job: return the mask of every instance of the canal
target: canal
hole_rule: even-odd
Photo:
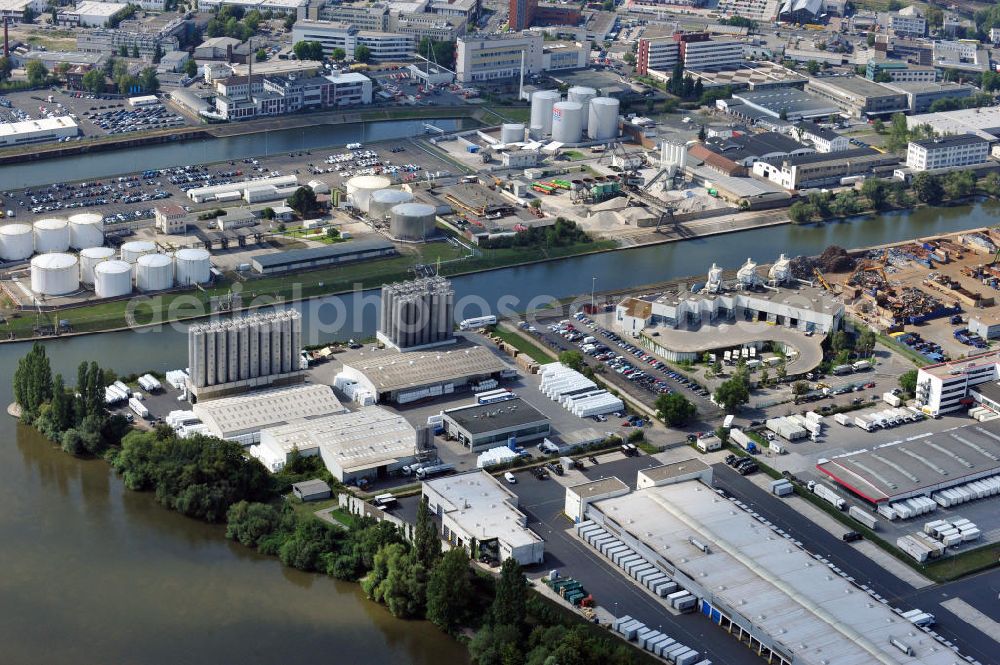
[[[157,144],[104,152],[95,152],[10,165],[0,166],[0,190],[10,190],[51,184],[56,173],[62,182],[97,179],[146,170],[240,159],[324,148],[342,148],[348,143],[358,142],[365,143],[425,135],[425,124],[431,124],[447,132],[473,127],[481,124],[471,118],[456,119],[397,120],[337,125],[324,125],[267,131],[236,136]]]
[[[359,587],[293,571],[224,540],[222,529],[187,519],[160,508],[149,495],[128,492],[102,461],[80,461],[61,452],[5,417],[0,424],[0,556],[6,567],[0,581],[0,606],[6,609],[0,628],[4,663],[138,662],[156,664],[220,662],[259,663],[330,658],[349,663],[464,663],[464,650],[426,623],[399,622],[360,595]],[[969,206],[897,213],[818,226],[785,226],[518,267],[454,279],[459,304],[476,299],[459,316],[478,313],[476,307],[522,309],[538,296],[560,297],[589,292],[593,276],[598,290],[617,289],[706,272],[712,262],[733,268],[750,256],[764,264],[778,255],[817,254],[830,244],[853,248],[997,223],[1000,210],[993,202]],[[93,359],[122,373],[184,366],[187,344],[182,329],[158,332],[125,332],[63,339],[47,345],[55,369],[73,378],[80,359]],[[301,304],[311,341],[362,336],[374,331],[376,309],[371,292]],[[26,344],[5,345],[0,360],[0,402],[10,402],[9,380]]]

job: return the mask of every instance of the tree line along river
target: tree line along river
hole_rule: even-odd
[[[5,565],[0,581],[0,607],[6,609],[0,627],[4,663],[141,662],[145,664],[315,662],[321,658],[347,663],[439,664],[467,662],[464,648],[428,624],[395,620],[381,607],[365,600],[358,586],[292,570],[224,539],[222,527],[203,524],[161,508],[150,495],[128,492],[103,461],[80,461],[56,449],[33,432],[5,417],[0,424],[0,556]],[[1000,216],[1000,206],[985,203],[969,206],[909,211],[816,226],[786,226],[566,259],[454,278],[457,301],[474,300],[464,316],[477,314],[475,307],[524,309],[533,297],[589,294],[593,276],[599,292],[705,273],[713,261],[732,269],[749,257],[768,263],[779,255],[817,254],[830,244],[853,248],[993,224]],[[54,340],[47,344],[53,367],[72,379],[79,360],[90,359],[123,373],[184,366],[187,338],[180,327],[156,332],[119,332]],[[371,292],[300,303],[309,342],[365,336],[374,332],[377,307],[371,304],[354,313],[356,303]],[[27,344],[11,344],[0,355],[0,401],[12,401],[9,379]],[[344,324],[339,330],[326,330],[337,318]]]

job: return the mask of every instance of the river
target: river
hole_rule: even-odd
[[[431,124],[445,131],[474,127],[481,124],[470,118],[457,119],[398,120],[336,125],[317,125],[312,127],[274,130],[236,136],[157,144],[111,151],[88,153],[10,165],[0,166],[0,190],[11,190],[50,184],[55,173],[64,182],[95,179],[147,170],[265,156],[272,154],[332,147],[342,148],[348,143],[381,141],[419,136],[425,134],[425,124]]]
[[[393,620],[382,608],[364,600],[356,586],[290,570],[224,540],[222,529],[178,516],[157,506],[150,495],[127,492],[103,461],[79,461],[59,451],[7,418],[0,420],[0,556],[5,568],[0,583],[2,663],[140,662],[145,664],[314,662],[331,658],[344,663],[462,663],[465,650],[427,624]],[[477,295],[492,308],[505,296],[509,306],[519,310],[535,295],[561,297],[589,292],[593,275],[599,291],[705,273],[712,261],[733,268],[750,256],[763,263],[784,251],[787,255],[816,254],[832,243],[851,248],[997,223],[1000,206],[988,204],[908,212],[817,226],[788,226],[736,233],[716,238],[632,249],[455,278],[454,282],[459,301]],[[46,344],[56,370],[74,378],[78,360],[93,359],[122,373],[183,366],[186,340],[180,329],[156,333],[123,332],[63,339]],[[312,340],[363,335],[373,332],[376,307],[369,306],[356,322],[339,331],[314,332],[328,324],[339,309],[326,299],[301,304]],[[9,377],[26,344],[4,346],[0,362],[0,402],[10,402]],[[341,299],[348,313],[362,294]]]

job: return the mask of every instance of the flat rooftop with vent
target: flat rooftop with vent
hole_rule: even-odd
[[[505,445],[510,438],[515,438],[518,443],[526,443],[540,440],[547,436],[551,430],[549,418],[537,409],[520,398],[487,404],[475,404],[446,410],[442,413],[444,430],[473,451]]]

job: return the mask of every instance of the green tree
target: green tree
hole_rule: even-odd
[[[73,405],[69,395],[67,395],[62,375],[56,373],[53,384],[53,392],[50,407],[50,411],[52,422],[58,432],[63,432],[70,428],[74,423]]]
[[[261,216],[265,219],[270,220],[274,219],[276,214],[274,209],[271,207],[265,207],[262,211]]]
[[[986,194],[995,198],[1000,196],[1000,175],[996,172],[992,172],[987,175],[981,183],[981,188]]]
[[[287,205],[293,209],[301,217],[305,217],[317,210],[318,206],[315,192],[311,188],[303,186],[298,188],[287,200]]]
[[[82,76],[82,85],[85,90],[94,94],[99,94],[104,92],[105,82],[104,72],[100,69],[92,69]]]
[[[52,399],[53,385],[50,363],[44,346],[36,341],[29,352],[19,360],[13,379],[13,390],[16,402],[22,410],[22,416],[29,424],[38,415],[43,404]]]
[[[477,631],[469,643],[469,650],[472,661],[478,665],[524,665],[524,656],[520,648],[523,638],[519,629],[513,626],[499,625],[488,625]],[[565,661],[551,661],[553,664],[565,662],[575,665],[579,663],[580,652],[575,657]],[[546,664],[551,662],[547,660],[538,660],[533,662]]]
[[[160,84],[158,78],[157,73],[155,68],[150,67],[142,70],[138,78],[138,83],[144,92],[149,93],[154,93],[158,91]]]
[[[354,54],[354,58],[357,62],[366,63],[370,61],[371,57],[371,51],[367,46],[363,45],[358,45],[355,49]]]
[[[524,575],[519,564],[513,558],[508,558],[502,564],[499,579],[496,586],[495,598],[490,610],[490,623],[495,626],[512,626],[519,632],[523,631],[527,616],[527,589]]]
[[[914,369],[903,373],[899,376],[898,381],[900,387],[907,395],[915,395],[917,384],[918,371]]]
[[[788,211],[789,218],[793,223],[798,224],[810,222],[816,214],[815,208],[806,201],[800,200],[792,204]]]
[[[884,183],[880,179],[872,177],[865,180],[862,185],[861,192],[869,201],[873,209],[878,210],[884,209],[887,201],[887,192]]]
[[[869,32],[866,38],[866,43],[869,48],[874,47],[876,40],[876,36],[874,32]]]
[[[838,330],[831,335],[830,340],[830,348],[834,353],[838,353],[842,351],[851,351],[853,348],[853,344],[850,336],[844,330]]]
[[[821,68],[818,62],[814,60],[809,60],[806,64],[806,68],[809,74],[814,76],[819,73]]]
[[[944,195],[944,190],[938,177],[926,172],[919,172],[913,179],[912,186],[918,200],[924,203],[935,203],[941,201]]]
[[[81,455],[86,451],[80,434],[75,428],[70,428],[62,432],[60,439],[60,446],[64,452],[75,455]]]
[[[441,557],[441,539],[438,533],[437,528],[431,516],[427,497],[423,496],[418,506],[416,522],[413,537],[413,545],[418,561],[430,571]]]
[[[25,70],[28,82],[33,87],[44,85],[47,81],[49,74],[48,70],[41,61],[33,60],[26,64]]]
[[[704,125],[701,125],[699,129],[698,136],[698,141],[704,142],[707,138],[707,133]]]
[[[342,62],[346,57],[346,53],[344,49],[338,47],[333,49],[331,57],[334,61],[338,62]]]
[[[855,345],[855,351],[860,358],[870,357],[874,350],[877,338],[875,332],[868,328],[864,328],[858,335]]]
[[[584,365],[584,357],[581,352],[574,350],[567,350],[559,353],[558,358],[559,362],[569,368],[579,372],[583,371]]]
[[[293,51],[297,59],[306,61],[313,60],[323,60],[323,53],[322,44],[316,41],[299,41],[293,45]]]
[[[797,397],[807,394],[810,390],[810,387],[808,383],[804,381],[795,381],[792,386],[792,393]]]
[[[137,45],[133,45],[132,49],[131,50],[131,57],[134,59],[139,59],[140,57],[139,49],[138,49]]]
[[[426,598],[427,572],[414,553],[401,544],[393,543],[382,548],[375,556],[373,570],[361,585],[371,599],[384,603],[393,615],[402,618],[410,618],[420,616],[424,609]]]
[[[696,414],[696,407],[684,396],[676,391],[656,397],[655,405],[657,416],[669,426],[674,427],[682,427],[690,422]]]
[[[248,547],[256,548],[264,538],[275,532],[279,527],[282,521],[282,513],[272,505],[261,503],[252,503],[242,500],[230,506],[227,512],[226,521],[226,537],[235,540]]]
[[[966,197],[972,194],[975,189],[975,176],[971,171],[967,170],[948,173],[944,180],[944,190],[947,197],[951,199],[958,199]]]
[[[195,78],[198,74],[198,66],[195,60],[190,59],[185,62],[184,67],[184,73],[190,78]]]
[[[886,129],[884,121],[880,119],[876,119],[873,123],[873,128],[877,134],[883,134]]]
[[[426,598],[426,615],[428,620],[447,632],[452,633],[459,628],[468,617],[473,590],[470,578],[469,558],[464,547],[456,547],[447,552],[431,572],[427,583]]]
[[[127,45],[123,44],[119,46],[118,52],[119,56],[125,58],[129,57],[129,53]]]
[[[267,60],[267,50],[263,48],[260,48],[256,51],[255,58],[257,62],[262,62]]]
[[[10,76],[13,70],[13,63],[9,57],[4,56],[0,56],[0,81],[6,81]]]
[[[724,382],[718,386],[713,396],[715,402],[728,413],[734,413],[743,405],[749,402],[749,387],[748,382],[744,374],[740,373]]]

